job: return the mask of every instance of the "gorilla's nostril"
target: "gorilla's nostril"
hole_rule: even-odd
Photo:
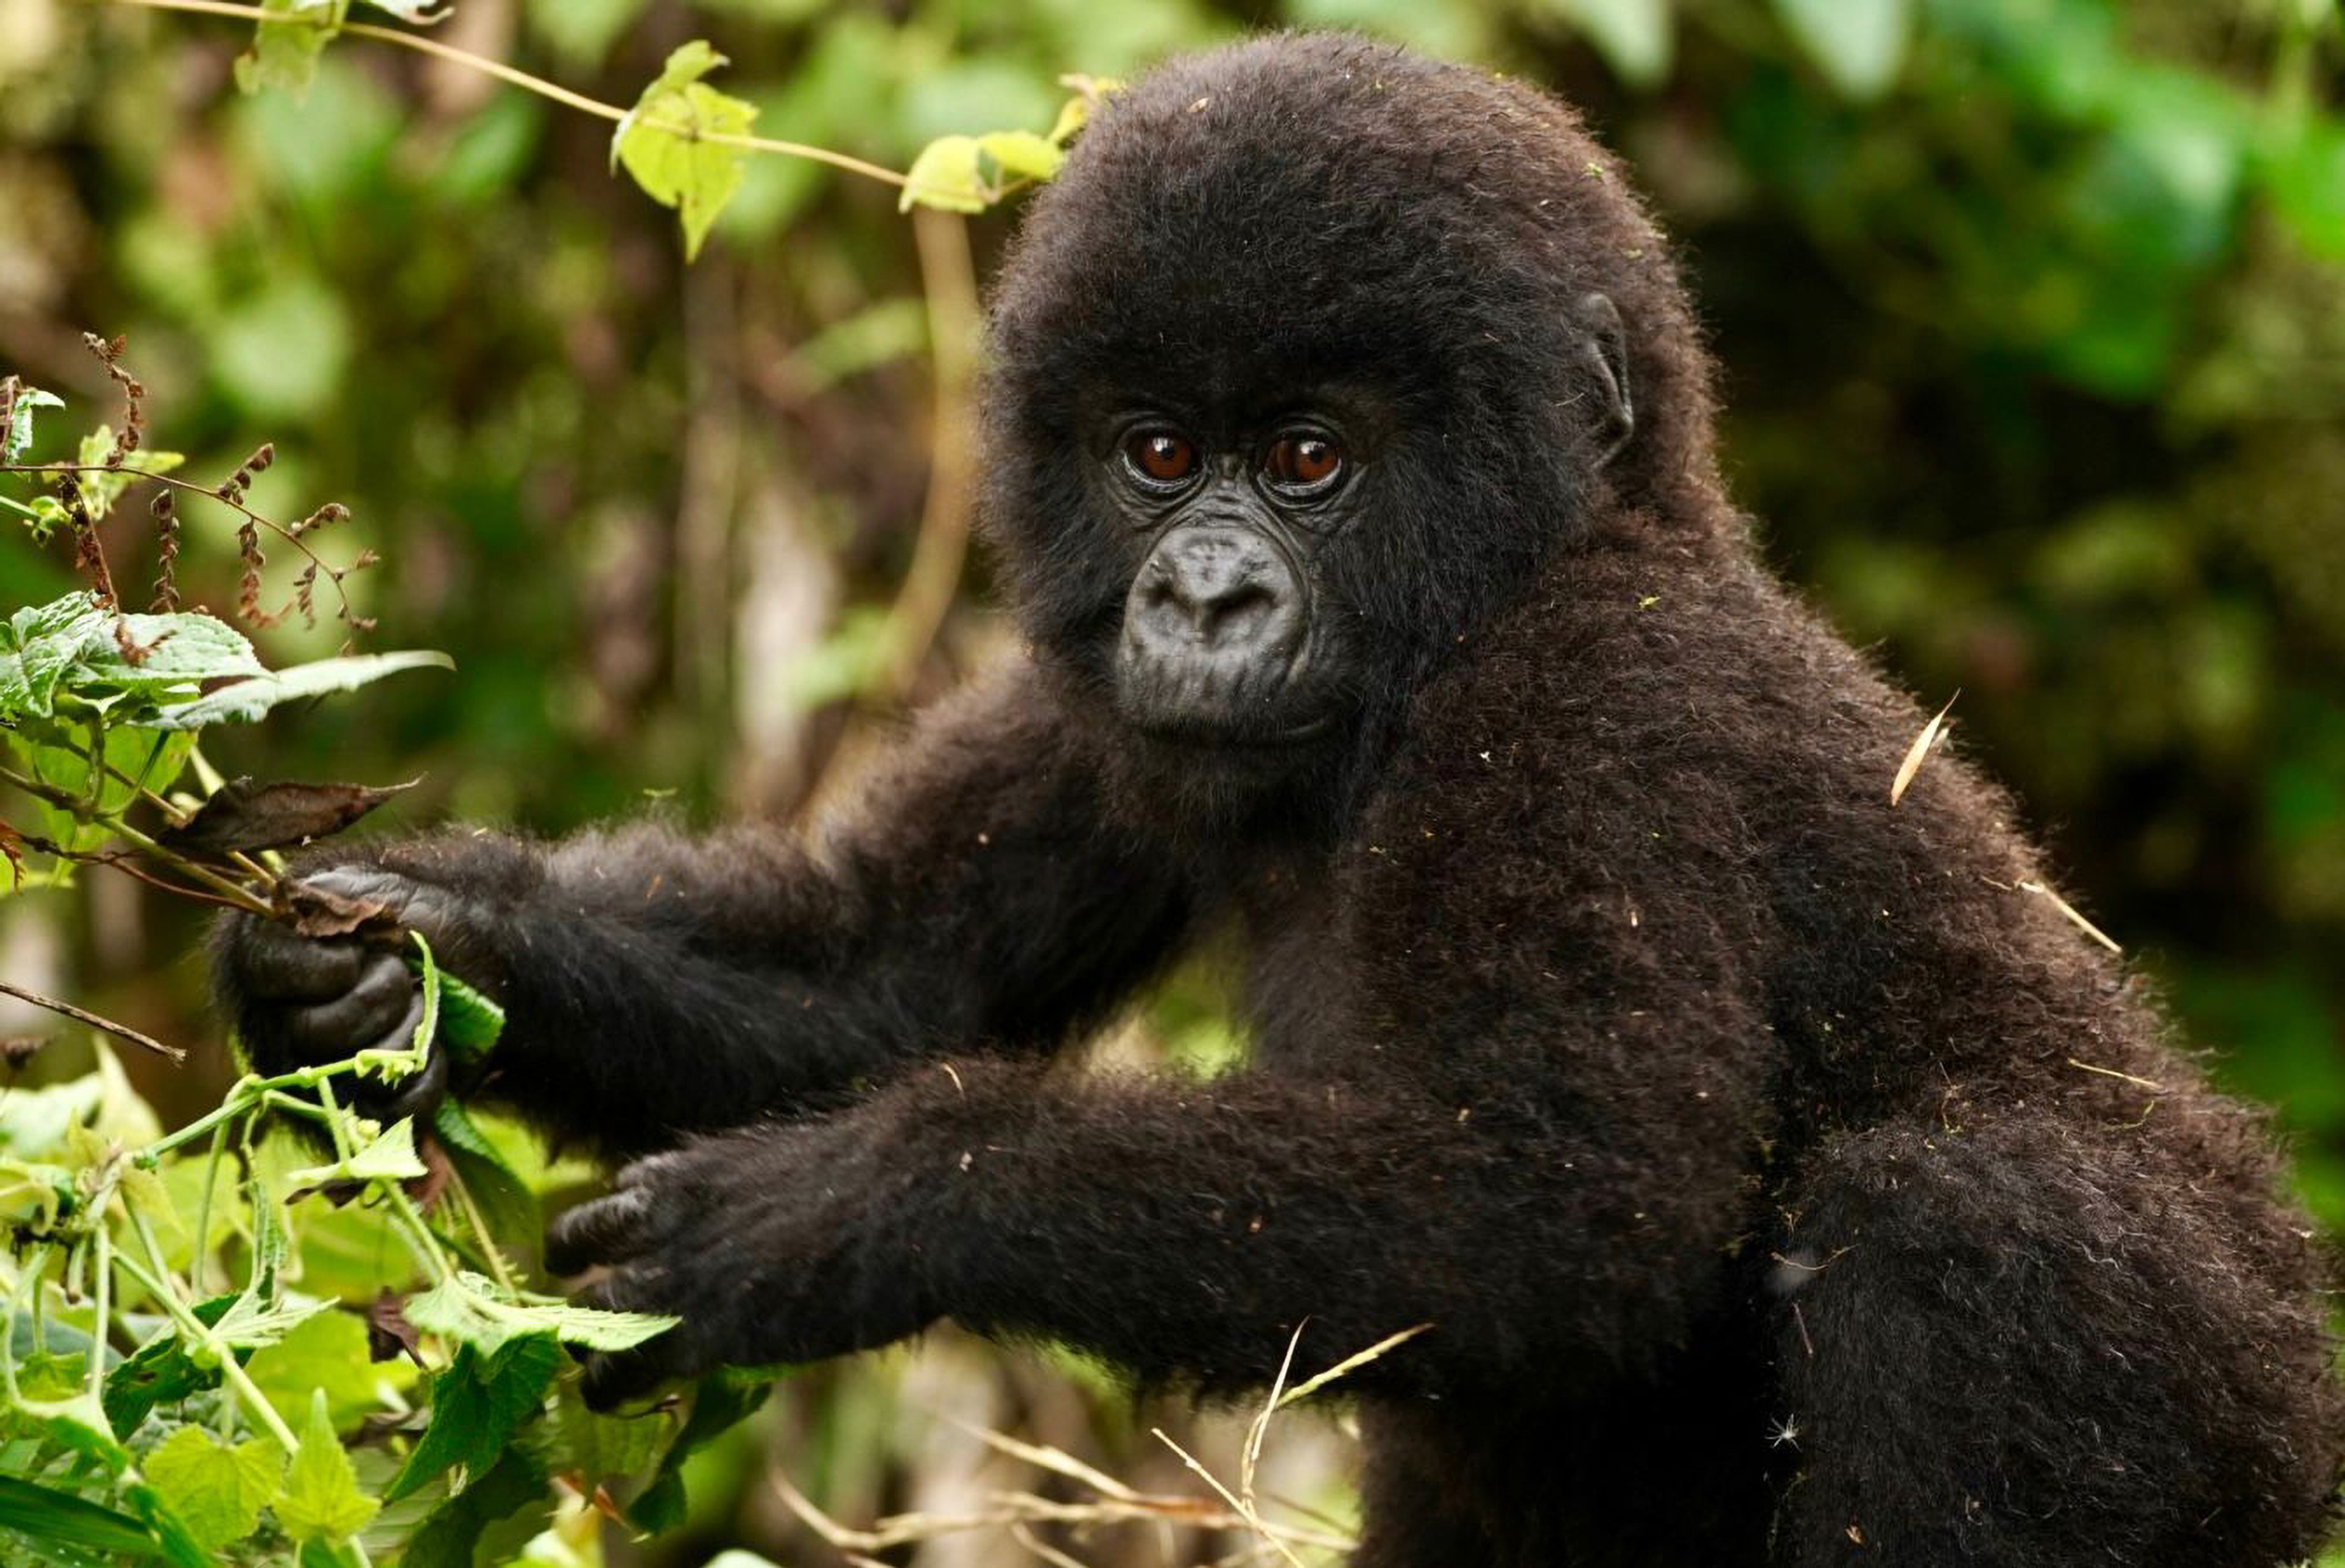
[[[1197,618],[1200,630],[1209,643],[1225,644],[1254,641],[1273,617],[1280,602],[1276,595],[1264,586],[1249,582],[1204,603]]]

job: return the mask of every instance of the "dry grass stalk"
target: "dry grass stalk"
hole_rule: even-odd
[[[993,1493],[991,1506],[979,1512],[956,1514],[905,1513],[884,1516],[868,1529],[855,1529],[830,1517],[796,1488],[777,1468],[769,1476],[779,1498],[804,1524],[860,1568],[883,1568],[871,1554],[934,1538],[980,1529],[1001,1529],[1051,1568],[1087,1568],[1084,1564],[1034,1534],[1038,1525],[1105,1526],[1135,1523],[1171,1524],[1208,1531],[1245,1531],[1257,1544],[1223,1560],[1215,1568],[1236,1568],[1277,1558],[1292,1568],[1304,1568],[1298,1548],[1349,1554],[1358,1543],[1347,1532],[1320,1523],[1296,1524],[1265,1517],[1258,1503],[1254,1482],[1270,1421],[1276,1413],[1434,1327],[1429,1322],[1399,1331],[1290,1389],[1285,1384],[1306,1322],[1295,1330],[1264,1406],[1248,1427],[1236,1490],[1226,1485],[1161,1428],[1151,1431],[1221,1499],[1147,1494],[1053,1446],[1033,1443],[956,1420],[951,1423],[1003,1455],[1073,1482],[1094,1495],[1079,1502],[1057,1502],[1016,1490]]]
[[[2048,899],[2061,914],[2094,940],[2115,955],[2124,951],[2118,944],[2056,893],[2040,882],[2022,881],[2015,885],[2019,891]]]
[[[1894,776],[1889,794],[1889,803],[1893,808],[1898,805],[1931,751],[1944,733],[1945,721],[1960,693],[1959,687],[1947,703],[1925,725],[1909,749]]]

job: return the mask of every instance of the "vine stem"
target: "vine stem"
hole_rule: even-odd
[[[344,22],[335,31],[406,47],[492,76],[574,109],[614,123],[627,120],[630,111],[571,90],[503,63],[417,35],[371,24]],[[905,175],[851,156],[812,145],[779,139],[708,132],[656,120],[644,120],[645,125],[689,140],[816,161],[898,187],[909,183]],[[325,19],[310,23],[306,13],[280,15],[231,0],[113,0],[137,7],[226,16],[279,25],[332,25]]]
[[[232,1349],[220,1342],[216,1334],[189,1310],[168,1283],[125,1256],[116,1255],[112,1263],[147,1290],[184,1334],[215,1351],[224,1378],[258,1422],[266,1429],[289,1457],[299,1448],[299,1439],[239,1364]],[[150,1255],[150,1259],[160,1269],[160,1259]]]
[[[263,917],[273,917],[276,912],[245,887],[173,851],[122,820],[117,814],[86,814],[82,802],[69,792],[1,765],[0,780],[74,814],[77,820],[94,821],[150,856],[162,862],[245,910]]]

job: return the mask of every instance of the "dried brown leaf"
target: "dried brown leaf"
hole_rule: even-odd
[[[249,852],[291,846],[342,830],[418,781],[380,788],[350,784],[254,783],[249,777],[238,777],[218,789],[187,823],[157,835],[158,843],[183,855],[222,858],[234,852]]]

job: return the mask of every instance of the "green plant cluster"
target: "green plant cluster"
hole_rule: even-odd
[[[466,1568],[475,1561],[571,1568],[556,1516],[605,1511],[651,1533],[683,1516],[682,1463],[699,1445],[761,1403],[768,1381],[730,1372],[706,1381],[685,1410],[604,1417],[583,1407],[564,1349],[623,1350],[666,1329],[674,1320],[583,1309],[517,1285],[504,1249],[533,1244],[537,1205],[497,1144],[452,1100],[440,1106],[425,1144],[410,1120],[379,1127],[342,1103],[352,1085],[419,1071],[432,1043],[463,1059],[486,1053],[503,1020],[495,1005],[438,972],[418,941],[425,1008],[413,1045],[272,1077],[246,1076],[210,1113],[166,1135],[107,1055],[94,1076],[0,1098],[0,1221],[11,1229],[0,1271],[8,1320],[0,1345],[0,1544],[56,1568],[152,1561],[181,1568],[269,1563]]]

